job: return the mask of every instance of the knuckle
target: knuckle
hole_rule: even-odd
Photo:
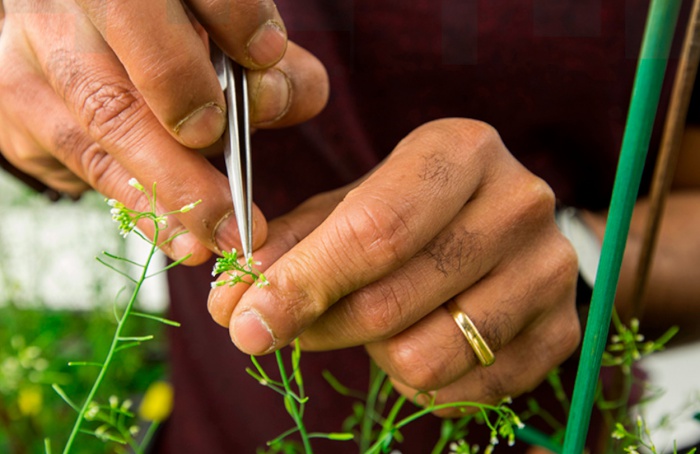
[[[571,243],[561,234],[557,231],[557,235],[553,238],[547,251],[549,258],[547,262],[549,266],[549,276],[554,280],[549,283],[559,284],[562,289],[565,293],[573,293],[578,277],[578,257]]]
[[[441,149],[451,149],[470,150],[477,153],[493,153],[494,146],[504,148],[500,135],[494,127],[487,123],[478,120],[462,118],[445,118],[426,123],[414,130],[402,143],[411,142],[415,140],[427,141],[427,143],[437,145]]]
[[[100,72],[96,62],[94,68],[87,68],[85,63],[73,51],[65,49],[56,49],[48,56],[46,64],[47,76],[57,91],[64,99],[85,128],[89,135],[98,141],[105,139],[117,139],[137,124],[147,109],[143,100],[132,85],[127,81],[114,76],[110,76]]]
[[[555,346],[554,345],[557,361],[560,362],[567,358],[579,345],[582,337],[581,326],[576,308],[574,304],[567,304],[562,312],[561,319],[558,323],[557,336]]]
[[[78,96],[81,101],[81,115],[85,125],[91,136],[98,141],[107,140],[116,141],[127,133],[136,121],[135,114],[143,110],[144,104],[141,98],[134,92],[133,88],[120,83],[100,83],[95,81],[86,83]]]
[[[287,328],[294,330],[308,326],[329,307],[334,298],[330,293],[325,283],[314,274],[315,267],[310,265],[314,259],[302,253],[289,254],[285,261],[280,261],[278,267],[269,270],[268,279],[275,284],[269,287],[266,291],[275,293],[275,300],[286,302],[283,306],[277,309],[283,313],[282,317],[286,320]],[[295,332],[285,334],[291,337],[300,334]]]
[[[374,267],[384,267],[405,261],[412,243],[409,222],[413,212],[413,208],[410,203],[393,200],[391,204],[375,197],[368,196],[364,198],[360,210],[354,210],[339,224],[338,239],[343,243],[349,243],[355,257],[361,257],[368,262],[365,264]],[[347,201],[357,195],[353,190],[348,196]]]
[[[97,143],[93,143],[85,148],[84,148],[80,156],[81,168],[85,174],[86,180],[92,187],[101,189],[115,183],[109,181],[114,169],[116,163],[112,157],[101,147]]]
[[[539,351],[548,352],[541,357],[544,363],[542,368],[544,372],[559,364],[569,357],[576,349],[580,343],[582,334],[581,327],[574,304],[568,304],[559,310],[548,321],[546,326],[541,329],[549,334],[541,337],[540,340],[541,345],[534,347]]]
[[[346,304],[347,307],[357,306],[363,309],[354,312],[358,325],[362,331],[362,335],[374,340],[382,339],[394,335],[398,327],[396,326],[397,320],[403,320],[402,307],[401,301],[406,301],[411,285],[400,287],[389,284],[379,284],[358,290],[352,297],[354,299],[353,304]]]
[[[513,198],[513,215],[518,222],[531,224],[535,223],[540,225],[544,222],[549,222],[554,220],[554,215],[556,199],[553,191],[549,185],[542,179],[532,174],[528,174],[528,177],[521,182],[516,192],[516,197]]]
[[[182,110],[173,114],[172,122],[178,120],[211,99],[202,100],[201,95],[205,94],[197,90],[190,90],[194,87],[209,87],[202,83],[203,71],[207,70],[191,52],[182,52],[172,52],[159,54],[156,60],[140,66],[139,71],[135,71],[131,77],[135,84],[143,95],[150,99],[158,93],[176,93],[189,92],[188,96],[184,97],[180,96],[176,97],[177,102],[171,110]],[[163,99],[170,101],[169,97]],[[161,99],[162,95],[156,98]]]
[[[422,391],[429,391],[437,389],[442,384],[442,372],[440,368],[436,367],[422,349],[412,342],[407,342],[392,339],[387,346],[387,359],[390,365],[389,368],[393,373],[391,374],[393,378],[411,388]]]
[[[185,52],[161,54],[157,56],[158,60],[152,61],[147,64],[142,66],[135,77],[142,90],[151,89],[157,89],[164,84],[167,84],[175,78],[180,78],[189,76],[193,71],[192,56]]]
[[[53,141],[58,157],[70,167],[77,170],[91,187],[104,191],[109,185],[109,180],[114,169],[115,161],[106,151],[80,128],[76,126],[59,128],[54,135]]]

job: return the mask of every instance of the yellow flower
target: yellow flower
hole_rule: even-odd
[[[43,401],[43,396],[41,387],[37,385],[28,385],[19,389],[17,401],[20,413],[24,416],[33,416],[39,414],[41,410]]]
[[[156,381],[149,386],[144,396],[139,409],[139,416],[144,420],[156,422],[160,422],[166,419],[172,411],[173,401],[173,388],[169,383],[161,381]]]

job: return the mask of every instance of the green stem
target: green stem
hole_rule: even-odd
[[[296,399],[292,397],[294,394],[287,376],[281,352],[278,349],[275,353],[280,374],[284,388],[287,393],[285,397],[288,403],[287,408],[298,429],[304,448],[304,452],[307,454],[312,454],[313,452],[307,431],[299,412]]]
[[[144,448],[148,447],[151,440],[160,424],[158,421],[153,421],[149,426],[138,448],[138,449],[134,451],[138,454],[144,453]]]
[[[371,361],[370,371],[372,376],[371,381],[371,387],[369,391],[365,405],[364,417],[362,421],[360,436],[360,452],[365,452],[368,448],[371,441],[371,434],[374,423],[374,415],[377,397],[384,381],[385,374]]]
[[[602,248],[600,260],[581,352],[581,357],[572,400],[572,410],[568,421],[564,444],[564,454],[580,454],[583,450],[591,416],[594,397],[600,369],[602,356],[605,349],[613,304],[619,278],[620,270],[632,213],[637,196],[660,95],[664,74],[681,2],[680,0],[653,0],[650,5],[649,12],[634,83],[627,120]]]
[[[549,436],[529,426],[524,426],[524,427],[517,429],[515,433],[516,438],[531,445],[545,448],[556,454],[562,454],[562,446],[553,441]]]
[[[154,236],[149,253],[145,262],[143,268],[140,278],[135,284],[135,288],[122,316],[119,321],[116,329],[108,352],[98,375],[91,389],[80,410],[63,452],[63,454],[68,454],[70,451],[81,426],[90,403],[93,401],[95,396],[105,377],[112,360],[119,346],[121,334],[130,313],[134,305],[141,287],[146,278],[148,269],[151,261],[157,249],[157,245],[159,230],[158,226],[156,225]]]
[[[395,432],[412,422],[424,416],[439,410],[452,408],[475,407],[482,411],[489,410],[495,411],[499,413],[502,411],[498,406],[483,404],[475,402],[455,402],[430,406],[422,409],[408,416],[394,424],[390,430],[385,429],[374,444],[370,447],[367,453],[379,452],[387,436],[391,436]],[[402,395],[399,399],[402,403],[406,400]],[[389,419],[391,419],[397,415],[393,414]],[[488,422],[488,418],[485,420]]]

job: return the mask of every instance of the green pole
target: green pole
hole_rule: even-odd
[[[582,454],[585,445],[601,364],[602,355],[605,349],[621,264],[633,210],[638,191],[660,95],[663,79],[680,6],[682,0],[652,0],[649,11],[632,94],[602,248],[581,355],[564,443],[564,454]]]

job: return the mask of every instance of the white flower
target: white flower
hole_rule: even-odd
[[[128,411],[131,407],[133,404],[132,400],[128,399],[126,399],[122,402],[121,409],[121,410],[126,411]]]
[[[104,424],[100,426],[94,431],[94,435],[101,440],[106,441],[107,439],[107,435],[109,428],[106,424]]]
[[[512,419],[513,423],[519,428],[517,429],[523,429],[525,426],[521,420],[517,415],[513,414]]]
[[[129,178],[128,184],[138,190],[143,192],[144,190],[144,186],[135,178],[131,178],[130,180]]]
[[[96,417],[99,412],[99,407],[95,404],[91,404],[85,414],[85,418],[88,420],[92,420]]]
[[[196,205],[195,203],[191,203],[182,207],[180,210],[181,213],[185,213],[192,210]]]

